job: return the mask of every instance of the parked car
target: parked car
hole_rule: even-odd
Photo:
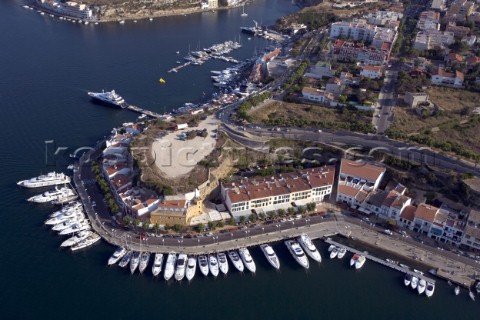
[[[385,229],[384,232],[386,234],[392,236],[393,234],[393,232],[391,230],[387,229]]]

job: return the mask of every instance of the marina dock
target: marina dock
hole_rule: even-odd
[[[363,252],[334,241],[328,238],[324,241],[329,244],[334,245],[341,248],[345,248],[346,250],[355,254],[363,255],[368,259],[385,266],[403,273],[412,275],[420,279],[424,279],[426,281],[432,283],[436,281],[422,274],[416,272],[409,268],[403,267],[396,263],[389,262],[387,261],[371,255],[367,252]]]
[[[143,109],[137,106],[131,105],[127,105],[126,109],[154,118],[159,119],[163,117],[164,116],[160,114],[149,110]]]

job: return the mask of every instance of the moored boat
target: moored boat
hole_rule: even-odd
[[[229,269],[227,258],[225,253],[224,252],[221,252],[217,253],[217,259],[220,271],[224,274],[227,274]]]
[[[217,277],[219,273],[219,268],[217,258],[213,255],[209,255],[208,258],[208,264],[210,272],[215,277]]]
[[[141,253],[137,251],[134,251],[131,258],[130,263],[130,270],[131,274],[133,274],[139,266],[140,258]]]
[[[85,239],[92,234],[92,231],[88,230],[83,230],[85,231],[81,231],[75,235],[62,242],[63,243],[59,246],[62,247],[70,247]]]
[[[297,239],[298,243],[299,243],[307,255],[314,260],[318,262],[321,262],[321,256],[319,252],[308,235],[304,233],[299,237]]]
[[[176,253],[172,252],[171,251],[168,255],[165,267],[164,274],[164,279],[168,281],[174,275],[175,271],[175,267],[177,258]]]
[[[407,273],[406,273],[404,279],[404,284],[405,286],[409,286],[412,280],[412,275]]]
[[[190,256],[188,259],[186,271],[186,277],[188,281],[191,281],[195,275],[196,272],[197,260],[194,256]]]
[[[175,280],[180,281],[185,277],[186,268],[187,260],[188,258],[186,254],[182,253],[181,254],[180,253],[176,262],[175,279]]]
[[[359,257],[359,255],[358,254],[354,254],[350,260],[350,266],[353,267],[358,259]]]
[[[425,292],[426,286],[426,280],[422,278],[418,281],[417,290],[418,294],[423,294]]]
[[[309,268],[309,261],[301,247],[295,240],[288,240],[284,242],[293,257],[301,266],[307,269]]]
[[[458,296],[460,293],[460,286],[456,286],[454,290],[455,295]]]
[[[256,271],[256,267],[255,263],[252,258],[248,249],[246,248],[240,248],[238,251],[241,258],[243,262],[247,269],[253,273],[257,272]]]
[[[427,297],[431,297],[433,295],[435,288],[435,284],[430,282],[427,282],[426,289],[425,288],[425,293]]]
[[[162,269],[163,259],[163,254],[161,253],[155,253],[154,261],[152,267],[152,272],[153,276],[158,276]]]
[[[90,246],[94,244],[100,240],[101,238],[98,234],[94,233],[93,232],[90,236],[71,247],[71,250],[74,251],[82,249]]]
[[[333,259],[337,257],[339,250],[339,248],[338,247],[334,247],[330,253],[330,259]]]
[[[280,263],[278,258],[276,254],[271,246],[267,244],[263,244],[259,246],[261,249],[268,261],[274,268],[278,270],[280,267]]]
[[[205,255],[199,255],[198,258],[198,262],[199,268],[201,272],[204,276],[208,276],[209,270],[208,261]]]
[[[244,270],[244,265],[240,257],[236,251],[230,251],[229,250],[228,255],[231,261],[234,266],[238,271],[243,272]]]
[[[47,191],[41,194],[33,196],[27,199],[27,201],[37,203],[46,203],[54,201],[60,198],[74,194],[73,190],[69,188],[65,187],[59,188],[57,187],[53,190]]]
[[[70,177],[62,173],[50,172],[50,173],[29,179],[17,182],[17,185],[28,188],[35,188],[51,186],[56,185],[67,184],[71,181]]]
[[[359,255],[358,259],[355,262],[355,269],[357,269],[357,270],[363,267],[363,266],[366,261],[366,257],[362,255]]]
[[[342,248],[339,248],[337,256],[338,259],[342,259],[345,255],[347,251],[345,247],[340,247]]]
[[[148,265],[150,258],[150,253],[148,252],[142,252],[142,253],[140,257],[139,272],[142,274]]]
[[[109,266],[115,264],[126,254],[127,250],[123,247],[121,247],[121,246],[117,248],[110,258],[109,257],[108,264]]]
[[[129,263],[131,259],[132,255],[132,251],[128,250],[124,256],[123,256],[118,265],[123,268],[127,266]]]
[[[67,228],[60,231],[59,234],[60,235],[68,235],[85,230],[90,230],[91,228],[87,220],[85,220],[81,222],[76,222],[72,225]]]
[[[416,276],[412,276],[411,285],[412,289],[416,290],[415,289],[417,288],[419,280]]]

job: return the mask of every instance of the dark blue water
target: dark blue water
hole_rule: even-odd
[[[90,90],[115,89],[131,103],[159,112],[169,111],[185,102],[197,100],[213,91],[210,80],[210,71],[228,67],[228,62],[210,61],[200,67],[188,67],[177,74],[166,73],[189,51],[239,37],[239,26],[253,24],[252,19],[270,25],[279,17],[296,10],[288,0],[259,0],[247,7],[248,18],[240,18],[241,9],[156,19],[152,22],[79,26],[42,16],[20,7],[18,1],[4,0],[0,3],[0,119],[1,137],[0,162],[3,166],[0,182],[0,239],[1,243],[0,280],[0,319],[40,319],[66,317],[72,319],[143,319],[150,318],[183,319],[199,318],[212,319],[432,319],[478,319],[480,311],[479,303],[470,301],[465,292],[455,298],[452,288],[439,282],[433,299],[423,298],[404,288],[400,274],[368,262],[361,271],[355,272],[347,266],[347,261],[327,261],[314,266],[307,272],[295,263],[282,244],[274,246],[281,259],[281,272],[274,272],[257,248],[252,252],[258,268],[256,276],[231,271],[227,277],[215,279],[197,276],[192,283],[169,284],[146,275],[130,276],[126,270],[105,267],[108,258],[115,249],[103,243],[85,251],[74,253],[58,249],[61,239],[42,226],[51,207],[29,205],[24,199],[36,192],[16,188],[15,181],[62,168],[65,157],[59,156],[56,168],[45,164],[45,140],[54,140],[57,147],[68,147],[66,154],[81,146],[89,146],[122,122],[135,119],[136,114],[92,104],[85,93]],[[241,34],[242,48],[231,53],[236,59],[245,59],[267,46],[263,39],[249,39]],[[166,86],[158,83],[160,76],[167,80]]]

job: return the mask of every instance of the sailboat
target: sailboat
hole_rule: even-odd
[[[166,83],[166,82],[162,77],[161,79],[160,77],[159,82],[162,84]]]
[[[243,17],[247,17],[248,15],[249,14],[245,13],[244,9],[244,5],[242,6],[243,10],[243,11],[241,15]]]

